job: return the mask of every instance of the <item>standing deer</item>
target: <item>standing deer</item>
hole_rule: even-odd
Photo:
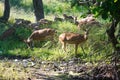
[[[49,40],[53,42],[54,40],[54,36],[56,32],[56,30],[48,28],[44,28],[46,29],[35,30],[30,36],[30,38],[29,36],[27,40],[23,40],[25,41],[25,44],[26,42],[29,48],[33,48],[34,46],[34,41],[42,41]]]
[[[66,46],[67,42],[69,44],[75,44],[75,54],[77,54],[78,45],[81,44],[83,44],[88,38],[88,30],[85,30],[84,34],[72,33],[70,32],[66,33],[62,33],[59,37],[59,41],[60,41],[62,45],[62,50],[63,48],[65,52],[66,50]],[[81,46],[82,50],[84,49],[82,48]]]

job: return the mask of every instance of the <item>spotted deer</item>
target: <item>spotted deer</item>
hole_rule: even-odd
[[[70,16],[66,14],[63,14],[64,20],[68,21],[72,23],[74,23],[77,18],[78,17],[72,16]]]
[[[45,29],[35,30],[30,36],[30,38],[29,36],[27,40],[24,40],[25,44],[26,42],[29,48],[33,48],[34,46],[34,41],[42,41],[49,40],[53,42],[54,40],[54,36],[56,32],[56,30],[49,28],[43,28]]]
[[[62,50],[63,48],[65,52],[66,50],[66,44],[74,44],[75,46],[75,54],[77,54],[78,45],[80,44],[80,45],[84,44],[84,41],[85,43],[88,38],[88,30],[85,30],[84,34],[74,33],[70,32],[66,33],[63,33],[59,35],[59,41],[60,41],[62,45]],[[83,48],[82,47],[82,49],[83,49]]]
[[[85,18],[79,20],[75,20],[75,25],[77,25],[79,29],[83,29],[86,28],[84,29],[89,28],[93,26],[96,25],[100,27],[101,25],[93,16],[91,13],[90,15],[89,15]]]

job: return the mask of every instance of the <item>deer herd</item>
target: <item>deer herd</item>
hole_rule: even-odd
[[[89,26],[87,25],[91,26],[95,24],[98,25],[99,25],[101,24],[97,21],[96,20],[93,16],[94,15],[89,15],[85,18],[78,20],[77,21],[77,17],[71,16],[66,15],[68,14],[63,14],[63,18],[58,17],[60,16],[55,16],[54,18],[54,22],[59,21],[68,21],[76,25],[77,25],[78,28],[81,29],[81,27],[84,32],[83,34],[76,33],[70,32],[65,32],[60,34],[58,38],[60,43],[62,44],[62,48],[65,52],[66,50],[66,44],[74,44],[75,46],[75,54],[77,54],[78,46],[79,44],[80,46],[85,43],[88,38],[89,29],[91,28],[86,28],[86,27],[84,28],[82,27],[83,25],[86,26],[84,25]],[[57,31],[55,29],[49,28],[39,29],[39,27],[38,26],[42,24],[42,25],[47,24],[52,24],[52,21],[46,19],[42,19],[36,23],[30,23],[28,20],[28,22],[26,21],[27,24],[32,28],[34,28],[34,30],[30,36],[29,35],[28,39],[24,40],[24,41],[27,45],[29,48],[33,48],[34,46],[34,41],[41,41],[50,40],[52,43],[54,40],[54,38]],[[16,20],[16,24],[25,23],[25,21],[17,19]]]

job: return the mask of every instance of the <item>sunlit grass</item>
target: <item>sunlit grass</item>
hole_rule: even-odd
[[[28,74],[27,73],[26,71],[28,71],[23,68],[22,67],[20,64],[16,64],[10,61],[6,62],[0,61],[0,79],[3,80],[23,80],[21,79],[26,80],[28,77],[28,75],[31,76]]]
[[[73,32],[83,34],[83,32],[82,30],[78,30],[77,26],[75,26],[74,24],[64,21],[66,22],[60,22],[54,23],[51,27],[57,30],[57,34],[55,38],[56,43],[51,47],[48,47],[52,44],[51,43],[50,41],[42,42],[40,42],[40,45],[35,45],[34,50],[33,52],[31,49],[27,49],[27,45],[23,42],[18,39],[13,38],[14,36],[7,39],[9,40],[1,41],[0,42],[1,46],[0,50],[4,53],[0,55],[8,55],[13,57],[17,56],[26,57],[35,57],[42,60],[55,60],[57,61],[62,60],[66,60],[75,56],[75,49],[73,44],[68,44],[67,46],[67,50],[65,53],[63,49],[62,51],[61,45],[62,46],[60,42],[58,40],[59,35],[64,32]],[[110,53],[112,49],[112,46],[111,46],[106,43],[107,39],[107,34],[106,36],[104,27],[99,27],[93,26],[90,31],[89,34],[88,39],[84,45],[83,43],[83,47],[85,51],[85,53],[84,53],[79,45],[78,50],[78,57],[86,61],[89,61],[100,60],[104,54]],[[25,29],[21,27],[16,29],[16,34],[23,37],[23,38],[27,38],[30,34],[30,32]],[[46,46],[46,47],[43,46],[47,45]],[[109,46],[109,50],[108,48]],[[10,44],[12,45],[9,45]]]
[[[4,15],[3,14],[4,6],[3,8],[4,4],[0,1],[0,16]]]
[[[20,56],[18,55],[25,57],[36,57],[43,60],[58,60],[67,59],[71,58],[75,56],[74,45],[67,45],[67,51],[65,52],[61,49],[61,45],[58,40],[59,35],[64,32],[71,32],[83,34],[83,30],[79,30],[76,25],[75,25],[72,23],[66,21],[62,22],[56,22],[51,25],[46,26],[52,28],[56,29],[57,33],[56,37],[55,38],[56,43],[55,46],[49,47],[50,46],[43,47],[43,45],[48,43],[48,45],[49,45],[49,41],[42,43],[41,41],[40,46],[34,47],[34,51],[27,49],[27,45],[23,42],[16,38],[13,38],[16,36],[12,36],[6,40],[2,41],[0,41],[0,51],[1,51],[4,53],[0,55],[6,55],[6,54],[10,56],[10,55],[15,56],[15,55]],[[106,43],[105,41],[107,41],[108,37],[107,38],[106,31],[107,27],[104,25],[100,26],[102,27],[94,26],[90,26],[92,27],[89,33],[88,39],[85,45],[83,45],[86,54],[84,54],[79,45],[78,51],[79,57],[88,61],[91,59],[92,60],[96,59],[96,57],[98,61],[103,55],[109,53],[112,51],[112,47],[111,45]],[[58,0],[45,0],[43,1],[44,5],[45,18],[53,21],[53,18],[56,14],[63,18],[63,13],[70,15],[78,16],[78,19],[82,18],[80,16],[84,14],[84,13],[88,11],[83,7],[76,7],[70,8],[70,7],[69,3],[62,2]],[[33,22],[35,21],[35,17],[31,5],[32,7],[32,0],[27,0],[23,1],[24,0],[20,1],[19,5],[14,5],[19,3],[12,3],[11,9],[11,13],[9,21],[10,23],[14,23],[14,19],[16,18],[20,18],[32,21]],[[18,36],[22,36],[22,38],[26,39],[31,33],[31,32],[26,30],[26,29],[20,27],[16,29],[16,33],[14,33]],[[0,29],[0,34],[1,34],[6,30],[10,27],[9,26],[1,23],[0,25],[1,31]],[[0,2],[0,7],[1,7],[0,11],[0,15],[4,14],[3,13],[3,3]],[[100,18],[96,19],[103,24],[104,24],[109,21],[104,21]],[[100,52],[101,54],[102,55],[96,55],[99,54]],[[92,55],[92,57],[88,56],[91,55]],[[23,5],[25,6],[23,7],[21,5]],[[26,8],[24,8],[25,7],[26,5]],[[44,25],[43,27],[45,27]],[[106,48],[105,46],[106,44]],[[93,54],[97,54],[95,55]],[[32,9],[29,9],[30,8]]]
[[[27,11],[23,10],[25,9],[20,9],[18,10],[17,8],[13,7],[12,9],[11,7],[11,12],[10,19],[15,18],[13,19],[18,18],[19,18],[32,21],[33,22],[35,18],[34,19],[34,15],[33,12]],[[18,17],[18,15],[19,15],[19,16]]]
[[[32,0],[22,0],[21,4],[25,5],[30,7],[32,4]]]
[[[19,40],[17,36],[19,36],[23,38],[23,39],[27,39],[30,35],[32,32],[21,26],[18,26],[14,35],[6,38],[5,40],[0,40],[0,56],[7,59],[8,58],[10,58],[14,60],[19,58],[20,59],[26,58],[24,59],[31,58],[46,61],[46,60],[51,61],[57,61],[68,60],[75,57],[75,48],[74,44],[67,44],[66,53],[62,48],[62,46],[58,38],[61,33],[66,32],[71,32],[83,34],[84,32],[83,30],[79,30],[75,24],[65,21],[61,22],[56,22],[51,25],[47,25],[47,27],[49,27],[55,29],[56,29],[57,33],[55,37],[55,44],[54,44],[51,46],[50,47],[51,43],[50,41],[37,42],[34,47],[33,50],[29,49],[25,43],[23,41]],[[106,26],[106,23],[109,23],[109,19],[105,21],[100,18],[96,19],[101,22],[103,24],[101,27],[95,26],[90,26],[92,27],[89,33],[88,38],[88,39],[84,45],[83,43],[83,46],[85,53],[84,53],[79,45],[77,53],[77,57],[82,61],[88,62],[92,62],[96,64],[97,61],[106,60],[106,56],[110,54],[113,50],[112,45],[109,41],[108,43],[108,37],[106,33],[106,28],[107,30],[109,26]],[[67,3],[57,0],[43,0],[44,6],[45,18],[53,21],[53,19],[55,15],[59,15],[62,19],[63,17],[63,13],[65,13],[69,15],[73,15],[78,17],[78,19],[79,19],[83,18],[80,16],[83,15],[88,11],[83,7],[76,7],[70,8],[70,7],[69,3]],[[7,60],[3,60],[7,62],[0,61],[0,80],[27,80],[28,76],[31,77],[31,73],[30,73],[29,69],[23,68],[24,67],[20,64],[16,64]],[[33,22],[35,22],[35,18],[33,10],[32,1],[33,0],[11,0],[12,3],[10,16],[9,21],[11,23],[10,25],[15,22],[15,18],[19,18],[32,21]],[[0,35],[6,30],[10,27],[8,24],[0,23]],[[4,15],[3,14],[3,12],[4,4],[0,2],[0,16]],[[43,28],[46,27],[46,26],[41,27]],[[17,3],[20,2],[19,4]]]

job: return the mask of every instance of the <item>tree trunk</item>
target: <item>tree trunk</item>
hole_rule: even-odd
[[[117,36],[115,36],[115,30],[117,26],[117,24],[120,22],[116,20],[113,20],[112,23],[111,27],[109,27],[111,28],[107,30],[107,33],[109,37],[109,39],[111,42],[114,48],[114,51],[112,55],[112,61],[114,62],[115,72],[115,77],[116,79],[114,80],[119,80],[119,77],[117,71],[118,70],[117,65],[116,65],[120,58],[119,59],[120,51],[120,46],[117,46],[117,44],[120,44],[117,39]]]
[[[0,21],[5,22],[7,22],[9,18],[10,14],[10,5],[9,0],[5,0],[4,5],[4,13],[2,17],[1,16]]]
[[[43,4],[42,0],[33,0],[34,13],[36,18],[36,21],[38,21],[43,18],[44,18],[44,15]]]
[[[111,27],[109,27],[111,28],[107,30],[107,33],[112,44],[115,50],[118,51],[120,50],[120,47],[116,45],[120,43],[117,41],[117,37],[115,35],[115,27],[116,29],[118,22],[119,24],[119,21],[113,20],[112,23]]]

